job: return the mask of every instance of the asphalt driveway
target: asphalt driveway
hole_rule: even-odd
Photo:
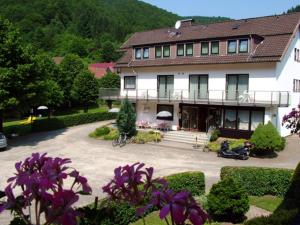
[[[218,158],[215,153],[208,153],[193,149],[186,146],[182,149],[180,144],[173,145],[168,143],[139,145],[132,144],[121,148],[113,148],[111,142],[95,140],[88,137],[88,134],[96,128],[109,122],[99,122],[96,123],[78,126],[63,130],[34,134],[14,139],[9,142],[11,147],[7,150],[0,153],[0,190],[6,186],[6,180],[13,174],[15,162],[23,160],[34,152],[47,153],[52,156],[67,157],[72,159],[72,166],[86,176],[93,190],[93,196],[84,197],[80,199],[79,205],[83,205],[93,201],[94,196],[102,196],[101,187],[112,177],[114,168],[121,165],[139,162],[144,162],[148,166],[154,166],[156,176],[167,175],[178,172],[199,170],[205,172],[207,188],[208,190],[214,182],[218,182],[220,170],[223,166],[257,166],[287,168],[295,168],[300,159],[300,138],[296,137],[289,137],[285,151],[279,153],[277,157],[264,159],[252,158],[247,161],[240,161],[228,159]],[[0,216],[0,224],[6,225],[9,220],[8,214],[4,214]],[[164,146],[169,144],[169,147]]]

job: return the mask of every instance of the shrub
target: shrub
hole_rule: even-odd
[[[118,139],[119,133],[117,129],[110,129],[110,132],[107,134],[103,136],[103,139],[108,141],[109,140],[115,140],[117,137]]]
[[[285,145],[285,143],[275,127],[271,122],[267,122],[269,123],[265,125],[260,124],[255,130],[252,136],[250,141],[254,144],[255,144],[255,151],[258,152],[266,153],[272,151],[280,151],[284,149]]]
[[[229,139],[228,142],[229,140],[229,145],[230,149],[238,147],[243,146],[245,141],[247,140],[245,139]],[[221,140],[219,141],[220,140],[208,143],[208,147],[210,151],[212,151],[216,152],[220,150],[221,142],[222,142]]]
[[[214,219],[218,221],[239,222],[244,219],[244,215],[249,209],[249,199],[247,194],[243,187],[235,180],[231,178],[226,179],[222,180],[218,183],[214,184],[208,196],[208,210],[210,214]]]
[[[94,133],[96,137],[99,137],[109,134],[111,130],[110,129],[109,127],[103,126],[104,127],[97,128]]]
[[[211,134],[210,141],[211,142],[216,141],[219,137],[221,133],[220,134],[220,130],[216,129],[214,129]]]
[[[194,196],[199,196],[204,194],[205,192],[205,177],[204,173],[200,172],[183,172],[185,173],[180,173],[172,175],[165,177],[169,185],[169,188],[175,192],[181,191],[184,190],[189,192]]]
[[[161,141],[161,134],[158,132],[156,133],[152,131],[147,132],[139,131],[135,137],[134,138],[134,142],[138,144],[143,144],[148,142]]]
[[[242,184],[242,185],[249,195],[257,196],[270,195],[280,196],[284,196],[288,189],[292,176],[293,170],[285,169],[268,168],[252,167],[223,167],[221,170],[221,180],[229,177],[233,178]]]
[[[126,97],[122,104],[119,112],[117,118],[117,125],[119,133],[127,133],[129,138],[135,135],[136,135],[136,114],[132,105],[129,101]]]

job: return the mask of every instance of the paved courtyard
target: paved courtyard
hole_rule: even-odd
[[[114,168],[121,165],[142,162],[146,163],[146,166],[154,166],[156,176],[167,175],[178,172],[199,170],[204,172],[206,177],[207,190],[219,179],[220,169],[224,166],[257,166],[287,168],[295,168],[300,159],[300,139],[297,137],[289,137],[285,151],[279,153],[277,157],[264,159],[252,158],[246,161],[241,161],[228,159],[218,158],[215,153],[209,153],[187,148],[187,145],[175,144],[170,143],[138,145],[132,144],[119,149],[119,147],[113,148],[110,142],[95,140],[88,137],[88,134],[96,128],[108,122],[100,122],[91,124],[74,127],[68,129],[42,133],[38,133],[23,137],[19,137],[10,141],[10,147],[7,151],[0,152],[0,190],[6,186],[6,179],[13,175],[15,162],[23,160],[34,152],[47,153],[52,156],[67,157],[72,159],[72,166],[81,172],[88,180],[93,190],[93,196],[81,198],[79,205],[83,205],[91,202],[94,196],[102,196],[101,187],[112,177]],[[0,225],[8,224],[9,218],[9,214],[0,215]]]

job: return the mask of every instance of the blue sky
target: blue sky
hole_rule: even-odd
[[[229,17],[235,19],[254,17],[269,15],[280,14],[293,6],[300,4],[300,0],[247,0],[249,1],[241,0],[141,0],[143,1],[175,13],[182,16],[190,16],[194,15],[205,16],[222,16]]]

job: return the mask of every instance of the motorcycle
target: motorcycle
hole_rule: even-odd
[[[244,146],[240,147],[234,148],[230,150],[229,146],[229,142],[226,140],[221,144],[221,147],[218,153],[219,158],[220,157],[237,159],[244,160],[245,160],[249,159],[250,151],[253,145],[249,142],[247,140],[244,144]]]

